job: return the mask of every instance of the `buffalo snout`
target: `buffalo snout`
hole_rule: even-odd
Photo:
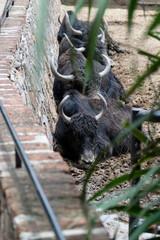
[[[96,157],[94,153],[90,150],[86,150],[81,154],[79,163],[81,164],[86,163],[90,164],[94,162]]]

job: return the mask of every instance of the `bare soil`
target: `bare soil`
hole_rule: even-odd
[[[124,53],[116,53],[115,51],[111,57],[115,64],[113,71],[119,78],[123,84],[125,89],[128,90],[132,85],[135,82],[136,76],[144,72],[150,62],[149,62],[148,58],[138,54],[137,49],[144,50],[152,54],[156,54],[160,49],[160,45],[159,41],[153,38],[149,38],[144,35],[146,28],[150,23],[155,13],[155,8],[147,8],[144,17],[144,13],[141,7],[135,12],[132,30],[130,35],[128,34],[127,23],[127,9],[123,6],[114,5],[106,10],[104,17],[107,21],[109,26],[109,35],[119,44],[120,48],[128,50]],[[111,180],[125,173],[130,172],[130,153],[116,157],[111,157],[98,165],[96,170],[90,180],[87,189],[88,197],[100,189]],[[150,110],[154,106],[154,102],[160,100],[159,92],[160,90],[160,71],[158,71],[149,78],[147,78],[141,87],[132,94],[130,104],[132,106]],[[67,161],[69,165],[71,174],[75,179],[78,188],[81,192],[86,171],[78,168],[74,166],[74,163]],[[79,13],[78,18],[83,20],[87,20],[87,8],[83,8],[83,10]],[[74,10],[74,6],[62,5],[62,9],[70,10]],[[160,126],[156,124],[155,132],[157,136],[160,136]],[[157,198],[157,194],[147,197],[147,202]],[[124,185],[117,189],[124,189],[128,184],[123,184]],[[92,11],[92,18],[96,12],[96,7]],[[145,124],[146,131],[148,128],[147,124]],[[108,191],[105,196],[111,194]],[[155,164],[154,161],[149,164]],[[156,160],[156,164],[160,161]]]

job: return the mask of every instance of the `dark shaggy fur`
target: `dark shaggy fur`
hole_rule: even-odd
[[[66,33],[69,37],[71,41],[76,48],[83,47],[87,48],[86,49],[85,53],[84,51],[83,53],[86,58],[88,55],[88,45],[87,45],[90,32],[92,25],[92,23],[87,24],[89,23],[82,21],[81,21],[76,18],[73,24],[74,29],[79,30],[83,33],[82,36],[74,35],[69,31],[67,29],[65,21],[65,17],[63,20],[60,28],[58,34],[59,50],[59,55],[60,55],[65,52],[68,48],[69,47],[68,44],[67,40],[64,37],[64,33]],[[106,43],[102,43],[100,39],[97,38],[95,49],[94,59],[102,63],[103,64],[105,64],[103,57],[102,59],[102,54],[107,54],[107,47]],[[73,12],[71,11],[66,12],[68,13],[71,22],[71,16],[72,18]],[[99,30],[99,34],[101,33]]]
[[[71,116],[71,120],[68,124],[61,116],[57,123],[54,135],[55,140],[62,150],[61,153],[63,157],[66,157],[74,161],[81,161],[81,157],[86,150],[92,152],[95,157],[104,149],[104,147],[108,146],[114,138],[124,130],[122,124],[125,119],[131,122],[131,107],[124,105],[119,107],[119,102],[114,99],[107,99],[107,110],[100,120],[96,121],[94,117],[102,108],[102,101],[98,99],[93,99],[82,95],[78,92],[74,90],[75,91],[69,91],[70,97],[65,104],[64,111],[67,116]],[[127,152],[130,150],[130,135],[129,135],[118,143],[111,149],[106,154],[107,157],[113,154],[119,154]]]
[[[83,21],[76,19],[73,25],[74,28],[83,32],[83,36],[79,37],[80,36],[75,36],[69,33],[68,32],[65,23],[64,18],[58,34],[60,43],[59,47],[58,70],[61,74],[68,75],[73,74],[75,77],[74,81],[70,82],[63,82],[55,78],[53,89],[53,93],[56,104],[58,106],[64,95],[66,91],[70,90],[75,89],[82,93],[83,86],[85,77],[85,71],[87,52],[87,41],[90,27],[86,27]],[[104,68],[106,63],[101,55],[106,53],[106,44],[102,44],[102,42],[97,38],[97,43],[95,49],[95,59],[93,63],[93,68],[91,73],[89,74],[87,84],[86,82],[85,90],[84,94],[88,96],[92,96],[99,92],[106,98],[110,98],[121,99],[125,92],[122,84],[112,71],[111,69],[108,74],[101,79],[99,76],[98,72],[101,72]],[[86,51],[84,53],[80,53],[73,49],[70,49],[67,41],[64,37],[63,33],[68,33],[75,47],[82,47],[82,46],[86,47]],[[73,11],[68,11],[69,17],[73,15]]]
[[[78,51],[68,49],[65,53],[60,56],[59,55],[58,64],[58,72],[62,74],[67,75],[73,74],[75,77],[74,81],[68,82],[64,82],[57,79],[55,79],[53,87],[53,93],[56,104],[58,106],[64,95],[66,91],[70,90],[75,89],[82,93],[83,86],[85,77],[85,69],[86,59],[83,55],[82,53],[76,52]],[[85,93],[85,95],[91,95],[95,92],[99,92],[100,88],[101,80],[97,72],[91,72],[93,73],[89,74],[88,80],[86,84]]]

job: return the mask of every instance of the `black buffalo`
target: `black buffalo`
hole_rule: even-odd
[[[69,11],[69,15],[67,12],[60,29],[59,34],[64,36],[63,37],[60,42],[59,49],[58,66],[57,71],[52,60],[51,65],[51,69],[55,77],[53,89],[53,93],[56,104],[58,106],[63,97],[65,92],[70,89],[75,89],[82,93],[82,90],[85,95],[92,96],[97,92],[101,93],[106,98],[110,98],[121,99],[125,92],[122,84],[112,71],[111,68],[111,62],[110,58],[103,53],[106,53],[106,48],[105,44],[103,30],[102,33],[102,40],[98,40],[100,44],[96,44],[95,50],[96,49],[95,53],[96,58],[93,60],[92,71],[90,72],[84,87],[85,74],[86,58],[87,57],[84,39],[83,40],[78,38],[72,34],[72,43],[65,33],[68,29],[66,25],[66,17],[68,20],[73,13]],[[82,36],[87,32],[85,25],[80,21],[76,19],[74,24],[81,29],[84,34]],[[103,65],[107,62],[107,65]]]
[[[110,58],[106,55],[104,56],[107,56],[108,72],[99,79],[96,81],[93,78],[94,86],[93,84],[94,87],[96,82],[96,91],[99,88],[99,92],[106,98],[113,98],[118,100],[119,99],[123,98],[125,91],[123,86],[121,82],[118,78],[112,71]],[[59,50],[60,50],[59,58],[58,63],[59,61],[59,69],[60,69],[65,65],[64,61],[61,60],[64,58],[62,54],[66,55],[66,51],[70,48],[74,49],[75,52],[78,51],[83,53],[84,55],[85,49],[79,40],[77,43],[77,39],[73,42],[72,43],[66,34],[63,35],[65,36],[62,40],[60,44]],[[102,45],[97,45],[96,48],[96,55],[98,56],[97,52],[101,53],[101,57],[98,60],[103,59],[103,61],[101,60],[102,61],[93,60],[94,76],[96,72],[101,72],[104,70],[105,66],[104,67],[105,58],[103,57],[105,52],[105,48],[103,49]],[[79,64],[77,64],[77,69],[82,69],[82,65],[81,63],[79,68]],[[86,64],[85,58],[81,57],[79,58],[83,59],[83,63],[85,66],[85,62]],[[89,84],[91,89],[91,79],[88,85],[87,83],[87,87]],[[92,89],[89,91],[91,92],[94,90]],[[69,54],[68,57],[69,59]],[[65,66],[64,69],[66,68]]]
[[[64,95],[66,91],[71,89],[75,89],[82,93],[85,77],[85,71],[86,59],[81,52],[79,52],[74,49],[68,49],[65,53],[60,55],[58,59],[58,69],[56,70],[53,60],[52,59],[51,66],[51,70],[55,77],[53,88],[53,93],[56,104],[58,106]],[[84,93],[85,95],[92,96],[98,92],[102,94],[106,98],[114,98],[118,100],[122,98],[125,93],[124,87],[120,81],[112,71],[111,66],[110,60],[107,55],[103,55],[107,62],[106,66],[105,66],[98,62],[94,60],[93,65],[93,71],[89,74]]]
[[[70,37],[64,33],[64,36],[59,45],[59,56],[61,56],[67,50],[71,47],[73,47],[78,51],[82,52],[86,59],[88,55],[87,46],[88,43],[86,42],[84,42],[78,38],[74,37]],[[105,62],[103,56],[102,58],[103,53],[104,55],[108,55],[106,45],[103,37],[101,38],[96,40],[96,44],[94,50],[94,57],[93,55],[94,60],[98,61],[99,62],[103,65],[105,65]],[[104,34],[103,32],[102,34]],[[113,66],[113,63],[112,64]]]
[[[55,77],[53,88],[53,93],[56,104],[58,106],[64,95],[66,91],[67,91],[71,89],[75,89],[82,93],[85,82],[85,73],[86,59],[82,53],[73,48],[69,49],[59,56],[58,61],[58,68],[57,70],[54,64],[54,60],[52,58],[51,65],[51,70]],[[100,92],[101,84],[101,79],[107,75],[110,70],[110,59],[105,55],[103,55],[107,62],[106,66],[101,65],[101,64],[95,61],[93,66],[93,70],[89,75],[86,84],[84,94],[89,96],[93,96],[95,93]]]
[[[74,16],[74,12],[72,11],[65,11],[65,15],[61,24],[57,37],[59,44],[63,38],[65,33],[71,38],[73,38],[74,43],[77,48],[76,44],[86,47],[91,29],[92,23],[90,23],[79,20],[75,17],[74,20],[73,24],[71,24],[72,17]],[[102,23],[103,24],[101,24],[105,32],[101,32],[101,30],[99,30],[95,51],[96,53],[96,48],[98,48],[98,49],[102,47],[102,51],[106,50],[108,55],[112,55],[113,51],[115,51],[118,53],[122,52],[122,53],[127,51],[125,49],[121,49],[117,43],[111,38],[108,32],[108,24],[104,19]],[[94,56],[99,58],[102,54],[94,54],[96,55]],[[85,53],[87,54],[87,50]]]
[[[55,150],[59,150],[63,157],[67,158],[80,164],[86,163],[90,163],[94,162],[97,156],[104,148],[108,146],[114,138],[124,131],[122,124],[125,119],[131,122],[131,107],[124,105],[119,106],[118,102],[114,99],[104,99],[102,95],[99,94],[100,99],[95,98],[90,98],[81,94],[77,90],[67,92],[59,106],[59,111],[60,115],[55,129],[54,137],[57,147]],[[130,135],[127,135],[124,139],[117,143],[105,153],[105,158],[114,154],[119,154],[127,152],[130,150]]]
[[[77,48],[83,47],[84,49],[83,53],[86,58],[88,55],[87,47],[88,43],[88,40],[91,28],[92,23],[89,24],[79,20],[76,17],[75,19],[72,27],[71,23],[71,19],[74,14],[72,11],[65,11],[65,15],[62,23],[58,33],[58,41],[60,45],[59,50],[59,56],[60,54],[65,52],[68,47],[68,44],[65,38],[64,39],[64,34],[67,34],[69,37],[74,46]],[[108,55],[107,52],[107,46],[105,40],[105,34],[101,27],[99,33],[96,40],[96,43],[94,51],[94,59],[102,63],[103,64],[105,64],[103,57],[102,59],[102,54]]]

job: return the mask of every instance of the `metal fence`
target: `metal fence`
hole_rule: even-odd
[[[133,123],[141,118],[145,118],[144,119],[137,128],[141,131],[142,129],[142,125],[144,121],[156,123],[160,122],[160,111],[151,111],[145,110],[138,108],[132,108],[132,123]],[[131,152],[131,165],[132,169],[135,164],[137,164],[139,157],[138,152],[140,151],[141,147],[141,143],[137,138],[132,135]],[[133,228],[133,225],[136,219],[135,217],[131,216],[129,218],[129,234],[130,236],[133,232],[135,228]],[[137,178],[132,181],[132,185],[136,185],[139,181],[141,179]],[[139,170],[140,168],[140,166],[138,164],[137,167],[133,169],[135,170]],[[139,202],[138,201],[136,205],[139,206]],[[134,199],[133,200],[134,202]]]
[[[20,168],[23,162],[30,177],[31,181],[32,181],[37,193],[41,203],[47,216],[49,221],[52,228],[55,233],[57,239],[60,240],[65,240],[65,237],[64,237],[61,229],[54,213],[45,194],[41,185],[37,177],[35,172],[30,164],[30,163],[24,151],[23,147],[20,142],[14,129],[3,106],[0,100],[0,111],[5,121],[6,125],[7,126],[12,137],[15,145],[15,160],[16,164],[15,164],[17,168]]]

